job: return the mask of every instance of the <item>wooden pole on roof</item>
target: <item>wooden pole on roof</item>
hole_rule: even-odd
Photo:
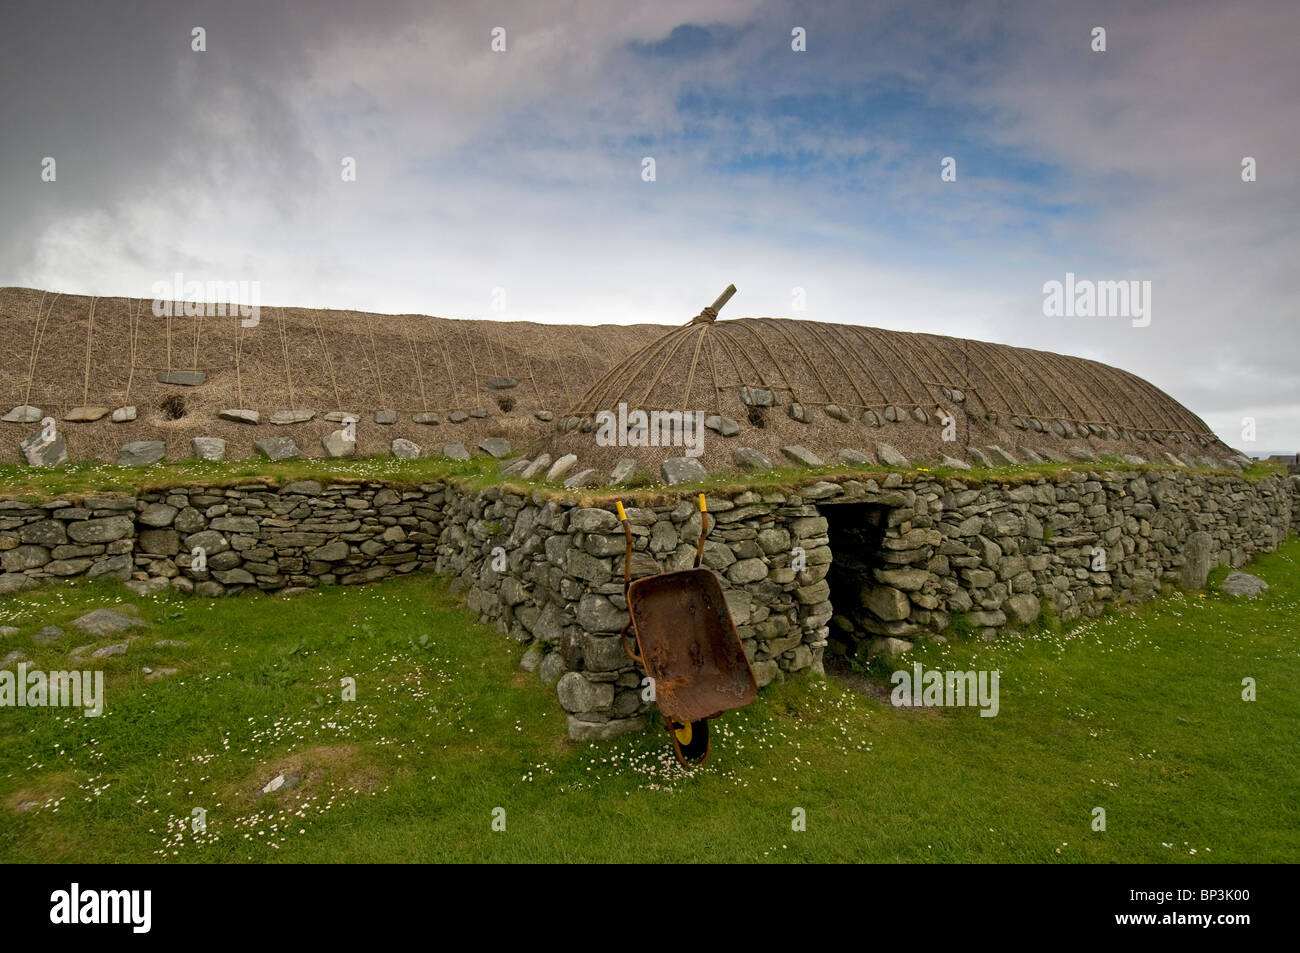
[[[692,320],[691,324],[706,324],[715,322],[719,312],[736,292],[737,290],[734,284],[730,284],[715,301],[712,305],[706,307]]]

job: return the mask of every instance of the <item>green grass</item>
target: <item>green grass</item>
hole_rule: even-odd
[[[165,462],[146,467],[126,467],[94,462],[72,462],[48,469],[0,463],[0,498],[41,502],[63,497],[75,498],[100,493],[134,493],[196,484],[223,486],[260,481],[276,486],[298,480],[351,482],[380,481],[404,486],[447,480],[472,489],[493,486],[523,492],[541,491],[546,497],[594,502],[619,498],[634,504],[649,505],[697,491],[723,493],[786,491],[823,479],[882,479],[891,473],[922,474],[940,481],[954,476],[967,482],[1023,483],[1066,471],[1159,471],[1173,468],[1157,464],[1132,465],[1109,456],[1096,463],[1042,463],[963,471],[939,467],[893,468],[875,465],[852,467],[837,464],[814,468],[780,467],[758,474],[718,473],[701,482],[665,487],[656,473],[640,472],[625,486],[566,490],[560,481],[530,480],[500,476],[502,461],[480,455],[464,462],[436,456],[404,461],[384,454],[361,458],[301,459],[273,463],[261,457],[217,463],[197,459]],[[1285,471],[1277,465],[1256,462],[1242,476],[1253,482]],[[1189,472],[1230,473],[1197,466]]]
[[[929,667],[1000,670],[1000,715],[981,719],[976,709],[900,710],[831,679],[795,677],[714,723],[714,757],[692,774],[673,764],[661,729],[595,746],[568,742],[553,691],[516,668],[522,648],[478,623],[429,575],[291,597],[260,595],[212,601],[134,597],[115,584],[86,582],[30,592],[0,602],[0,624],[21,627],[0,649],[23,648],[35,668],[67,668],[67,650],[84,640],[70,633],[60,646],[35,646],[28,636],[43,624],[63,625],[90,608],[131,601],[152,624],[123,657],[85,664],[106,671],[108,711],[98,720],[67,709],[0,709],[0,862],[75,861],[495,861],[1300,862],[1300,759],[1295,758],[1300,672],[1294,621],[1300,614],[1300,542],[1293,541],[1252,568],[1273,586],[1260,600],[1180,595],[1067,629],[989,643],[966,639],[920,645],[912,659]],[[257,791],[287,765],[304,776],[300,786],[257,798]],[[195,806],[207,810],[207,832],[197,835],[187,825]],[[357,701],[340,700],[340,678],[356,678]],[[147,682],[141,667],[179,669],[170,677]],[[1107,831],[1090,830],[1093,807],[1107,810]],[[1244,677],[1257,680],[1258,701],[1240,699]],[[796,807],[807,811],[807,832],[790,829]],[[493,809],[506,809],[506,831],[492,831]],[[157,648],[157,639],[184,639],[186,647]]]

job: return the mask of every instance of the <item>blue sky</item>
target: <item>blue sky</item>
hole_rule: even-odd
[[[731,281],[741,290],[723,316],[773,315],[963,335],[1091,357],[1144,375],[1203,416],[1228,443],[1248,450],[1300,448],[1296,266],[1297,174],[1300,5],[1287,2],[1067,3],[1063,2],[791,4],[720,0],[687,3],[367,4],[140,3],[129,7],[18,0],[0,44],[0,123],[0,282],[82,293],[148,296],[153,283],[178,271],[195,280],[259,280],[263,303],[580,323],[684,322]],[[1042,284],[1071,272],[1099,280],[1151,280],[1153,321],[1044,318]],[[58,183],[39,182],[42,157],[58,158]],[[1240,182],[1240,160],[1257,157],[1259,181]],[[1241,419],[1256,419],[1257,443],[1241,443]],[[340,181],[342,157],[357,159],[357,181]],[[940,181],[942,157],[957,159],[957,181]],[[1107,52],[1090,49],[1092,27],[1107,29]],[[208,31],[205,52],[189,48],[195,25]],[[506,52],[489,48],[495,26],[506,28]],[[807,51],[791,50],[793,28],[806,30]],[[656,181],[641,180],[643,157],[655,158]],[[506,311],[491,310],[496,290],[505,290]]]

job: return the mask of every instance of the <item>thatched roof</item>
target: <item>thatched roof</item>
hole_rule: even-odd
[[[1166,450],[1197,455],[1226,452],[1202,420],[1146,380],[1098,362],[1051,353],[938,335],[788,319],[744,318],[735,320],[697,320],[662,334],[607,371],[571,406],[552,443],[555,452],[579,453],[591,440],[593,415],[625,405],[650,411],[696,411],[732,419],[741,430],[733,439],[708,439],[702,461],[712,468],[726,465],[734,444],[752,446],[787,465],[780,448],[797,443],[828,460],[840,449],[855,449],[871,455],[884,442],[914,460],[934,460],[943,455],[967,460],[963,447],[995,445],[1014,452],[1019,445],[1064,456],[1080,445],[1094,453],[1133,453],[1160,460]],[[670,452],[634,448],[635,453],[661,458]],[[621,454],[603,449],[596,456],[603,463]],[[945,440],[944,421],[952,423]]]
[[[387,452],[392,438],[407,437],[434,454],[454,440],[473,448],[483,436],[506,436],[518,452],[576,453],[582,466],[607,470],[626,456],[652,471],[681,448],[603,446],[595,439],[594,418],[602,410],[695,411],[736,424],[733,437],[709,431],[701,460],[711,469],[731,469],[735,447],[751,446],[786,464],[780,448],[796,443],[829,460],[845,447],[874,457],[885,443],[914,460],[971,459],[965,447],[1025,447],[1064,454],[1072,447],[1161,459],[1166,452],[1222,456],[1228,453],[1199,418],[1142,378],[1091,360],[964,339],[819,322],[766,318],[717,319],[713,308],[685,326],[571,326],[263,306],[257,327],[243,327],[238,317],[154,317],[151,300],[73,296],[20,288],[0,288],[0,403],[34,405],[60,420],[74,407],[135,405],[140,416],[131,423],[69,423],[64,429],[72,457],[114,460],[122,443],[164,438],[169,457],[188,457],[192,435],[226,437],[231,457],[247,456],[261,436],[290,434],[308,455],[321,455],[320,438],[340,425],[322,419],[330,410],[357,413],[359,453]],[[276,428],[265,423],[276,410],[315,410],[313,421]],[[226,407],[259,410],[264,422],[256,427],[217,419]],[[158,381],[160,371],[202,371],[203,384],[191,388]],[[2,459],[18,460],[17,438],[28,432],[11,423]],[[395,426],[377,426],[372,417],[380,409],[398,413]],[[479,413],[453,425],[451,413]],[[433,412],[439,426],[412,419]]]
[[[859,416],[866,410],[881,411],[892,405],[933,410],[953,403],[953,390],[965,392],[968,411],[1128,428],[1132,430],[1209,434],[1206,424],[1163,392],[1139,377],[1098,362],[1051,353],[957,338],[857,326],[772,318],[746,318],[708,323],[691,323],[667,332],[608,370],[570,409],[571,414],[583,415],[627,401],[631,406],[745,415],[741,386],[768,388],[788,401],[819,409],[832,404]]]
[[[131,440],[167,439],[169,458],[190,456],[189,437],[202,435],[226,438],[231,458],[250,455],[254,438],[289,433],[308,455],[321,455],[320,437],[340,425],[321,419],[330,410],[357,413],[359,453],[388,452],[391,439],[404,436],[436,452],[448,441],[462,441],[472,448],[483,435],[502,435],[521,443],[546,431],[535,411],[561,413],[609,366],[664,331],[659,325],[595,327],[262,306],[257,327],[244,328],[239,317],[154,317],[151,299],[101,298],[0,287],[0,415],[17,405],[34,405],[60,421],[72,407],[136,405],[140,417],[133,423],[113,424],[107,420],[65,426],[71,457],[115,460],[119,446]],[[277,410],[312,409],[318,414],[312,422],[288,427],[248,426],[216,419],[225,408],[259,409],[265,419]],[[202,371],[206,380],[197,388],[159,383],[158,372]],[[0,459],[18,461],[17,438],[28,431],[6,423]],[[398,425],[375,427],[372,414],[386,409],[398,412]],[[450,413],[487,410],[487,416],[449,427]],[[186,415],[173,420],[163,408],[169,397],[182,400]],[[411,414],[439,413],[442,426],[413,424]],[[495,379],[514,379],[515,386],[495,390]]]

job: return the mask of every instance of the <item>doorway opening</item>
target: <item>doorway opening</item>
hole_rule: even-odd
[[[888,507],[880,504],[862,503],[828,504],[819,508],[828,525],[828,537],[833,559],[827,577],[833,610],[827,649],[827,662],[842,662],[853,656],[873,638],[885,631],[882,623],[906,616],[906,607],[894,605],[877,594],[879,588],[874,573],[875,568],[887,568],[882,559],[881,545],[888,523]]]

